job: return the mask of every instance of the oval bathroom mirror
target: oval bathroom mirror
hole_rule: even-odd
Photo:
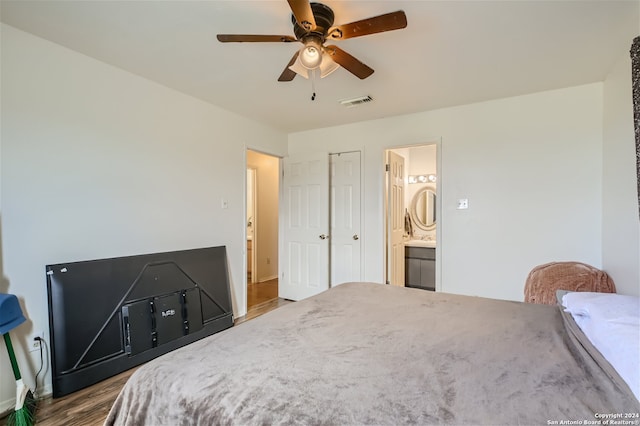
[[[411,217],[415,225],[422,230],[431,230],[435,228],[436,224],[436,197],[435,188],[429,186],[425,186],[416,193],[413,198],[411,208]]]

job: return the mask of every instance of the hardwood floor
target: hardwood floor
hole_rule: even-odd
[[[237,325],[257,317],[268,312],[277,308],[293,302],[289,300],[287,300],[280,298],[275,298],[254,306],[250,308],[245,316],[235,319],[234,324]]]
[[[39,401],[36,413],[36,424],[40,426],[98,426],[103,424],[110,409],[118,394],[125,383],[139,366],[91,386],[64,397],[53,399],[49,397]],[[235,319],[234,324],[236,325],[250,320],[279,307],[292,302],[277,298],[277,280],[275,280],[276,298],[269,298],[268,295],[273,294],[273,285],[253,289],[255,303],[249,308],[246,316]],[[0,419],[0,424],[5,424],[6,419]],[[261,286],[267,283],[260,283],[255,286]]]
[[[36,414],[36,424],[44,426],[98,426],[103,424],[111,407],[123,385],[138,367],[133,368],[99,383],[66,396],[55,399],[48,397],[38,402]]]
[[[248,310],[255,306],[274,299],[278,299],[278,278],[275,279],[258,283],[247,283],[247,304]]]

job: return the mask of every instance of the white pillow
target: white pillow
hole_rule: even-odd
[[[640,400],[640,297],[606,293],[572,292],[564,295],[561,300],[566,312],[570,312],[582,330],[592,343],[616,370],[629,386],[638,400]]]

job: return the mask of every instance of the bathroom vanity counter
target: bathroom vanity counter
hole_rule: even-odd
[[[405,287],[419,288],[427,290],[435,291],[435,268],[436,250],[434,241],[418,241],[413,242],[405,242]],[[430,246],[423,243],[431,243]],[[422,244],[414,244],[417,242]]]
[[[422,247],[435,248],[436,246],[436,241],[432,240],[409,240],[404,242],[405,247]]]

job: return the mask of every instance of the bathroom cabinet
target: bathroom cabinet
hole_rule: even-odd
[[[421,247],[405,246],[405,287],[419,288],[427,290],[435,291],[435,258],[436,249],[431,247]]]

